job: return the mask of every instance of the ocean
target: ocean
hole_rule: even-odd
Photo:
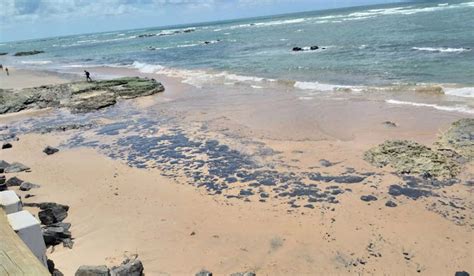
[[[371,87],[403,87],[407,85],[440,85],[446,94],[467,99],[474,97],[474,1],[418,1],[394,4],[358,7],[200,24],[195,25],[140,29],[88,34],[4,43],[0,43],[0,52],[9,52],[7,56],[0,56],[0,62],[18,67],[41,68],[61,71],[70,68],[100,66],[127,67],[147,73],[157,73],[183,78],[183,82],[199,87],[214,84],[248,83],[250,88],[256,89],[279,82],[300,90],[328,91],[338,89],[350,89],[358,91]],[[13,52],[34,50],[45,51],[41,54],[14,58]],[[293,47],[300,47],[301,51],[293,51]],[[311,46],[319,46],[312,51]]]

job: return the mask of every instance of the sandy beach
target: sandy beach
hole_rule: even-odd
[[[10,162],[20,162],[30,167],[32,172],[8,173],[7,178],[14,176],[42,186],[25,192],[12,187],[27,202],[55,202],[71,206],[65,221],[70,222],[74,245],[71,250],[60,245],[48,248],[48,256],[65,275],[73,275],[80,265],[113,265],[121,262],[124,255],[137,254],[144,265],[146,275],[192,275],[203,268],[217,275],[228,275],[235,272],[253,271],[258,275],[337,275],[356,274],[379,275],[453,275],[457,271],[474,271],[473,252],[472,182],[474,171],[472,161],[462,165],[458,184],[433,188],[431,195],[414,198],[387,194],[393,184],[403,185],[404,179],[389,166],[378,168],[364,160],[364,152],[386,140],[408,139],[431,147],[454,121],[473,115],[427,108],[421,110],[415,107],[386,104],[386,94],[369,98],[357,94],[319,98],[315,101],[300,100],[300,96],[283,91],[257,93],[236,87],[228,89],[224,96],[215,90],[199,90],[174,78],[122,69],[97,67],[92,70],[98,76],[133,76],[152,77],[164,83],[165,92],[151,96],[119,101],[116,105],[90,115],[73,114],[64,109],[48,109],[0,115],[0,125],[18,131],[18,140],[13,140],[11,149],[0,150],[0,159]],[[11,70],[12,76],[6,82],[2,75],[1,88],[19,88],[64,83],[76,79],[46,72]],[[62,131],[34,131],[35,127],[44,128],[65,121],[94,124],[91,128]],[[240,166],[261,174],[248,183],[226,174],[230,166],[239,167],[236,175],[243,172]],[[309,202],[303,183],[327,192],[323,201]],[[357,176],[363,179],[357,182],[317,179],[320,175],[335,176]],[[46,155],[41,151],[48,145],[60,149],[55,155]],[[166,148],[148,148],[154,141],[163,142]],[[375,195],[376,201],[360,200],[367,195]],[[278,184],[265,184],[266,179],[277,179]],[[398,127],[386,127],[385,121],[394,122]],[[386,207],[387,200],[395,202],[396,207]]]

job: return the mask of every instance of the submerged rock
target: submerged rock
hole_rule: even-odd
[[[430,148],[415,142],[406,140],[390,140],[392,141],[387,141],[365,152],[364,159],[375,166],[382,167],[389,165],[396,170],[396,172],[404,174],[423,174],[428,173],[434,177],[448,178],[456,176],[460,170],[459,164],[441,153]]]
[[[75,82],[67,84],[48,85],[32,88],[27,88],[19,90],[8,90],[0,89],[0,114],[16,112],[27,109],[36,108],[40,109],[50,107],[66,107],[75,112],[89,112],[101,109],[116,104],[118,99],[129,99],[139,97],[152,95],[164,91],[164,88],[162,84],[153,79],[133,77],[127,77],[118,79],[87,82]]]
[[[75,276],[110,276],[110,274],[109,270],[105,265],[97,266],[92,266],[82,265],[84,266],[80,266],[78,270],[76,271]]]
[[[25,56],[34,55],[42,53],[44,53],[44,51],[34,50],[30,51],[25,51],[17,52],[13,55],[16,56]]]

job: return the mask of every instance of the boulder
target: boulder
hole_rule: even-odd
[[[126,258],[122,263],[120,266],[112,267],[110,271],[111,276],[140,276],[144,275],[143,272],[144,268],[142,262],[139,260],[137,255],[136,255],[131,258]]]
[[[55,223],[62,222],[67,216],[68,207],[66,208],[62,205],[57,205],[50,207],[51,208],[44,209],[38,213],[38,216],[42,224],[47,225],[51,225]]]
[[[310,50],[315,50],[319,49],[319,46],[312,46],[311,45]]]
[[[51,155],[59,151],[59,149],[49,146],[47,146],[43,151],[45,154],[50,155]]]
[[[295,47],[291,49],[293,50],[291,51],[303,51],[303,48],[299,47]]]
[[[4,169],[4,172],[7,173],[15,173],[24,171],[28,171],[31,169],[25,165],[22,164],[17,162],[14,162]]]
[[[75,276],[110,276],[110,272],[108,268],[104,265],[98,266],[88,266],[84,265],[79,267],[75,274]]]
[[[43,236],[45,243],[47,247],[51,246],[55,246],[61,243],[67,242],[65,243],[69,246],[66,246],[72,248],[73,243],[71,239],[71,232],[67,229],[61,226],[57,225],[51,225],[43,228]]]
[[[39,188],[40,186],[41,185],[31,183],[29,182],[22,182],[20,185],[19,189],[22,191],[28,191],[34,188]]]
[[[16,177],[12,177],[10,178],[5,182],[7,185],[8,186],[20,186],[24,181]]]
[[[469,276],[470,274],[468,272],[464,271],[457,271],[456,273],[455,271],[455,276]]]
[[[3,143],[2,148],[3,149],[7,149],[12,148],[12,144],[7,142],[8,143]]]
[[[8,185],[6,183],[6,179],[4,175],[0,175],[0,191],[4,191],[8,189]]]

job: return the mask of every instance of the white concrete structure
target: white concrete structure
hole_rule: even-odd
[[[32,214],[25,210],[7,215],[7,216],[10,225],[13,229],[23,241],[30,249],[33,253],[40,261],[42,263],[47,266],[46,248],[41,229],[40,223]]]
[[[8,214],[18,212],[22,210],[22,205],[20,200],[16,193],[13,191],[4,191],[0,192],[0,205],[4,210],[6,214]]]

